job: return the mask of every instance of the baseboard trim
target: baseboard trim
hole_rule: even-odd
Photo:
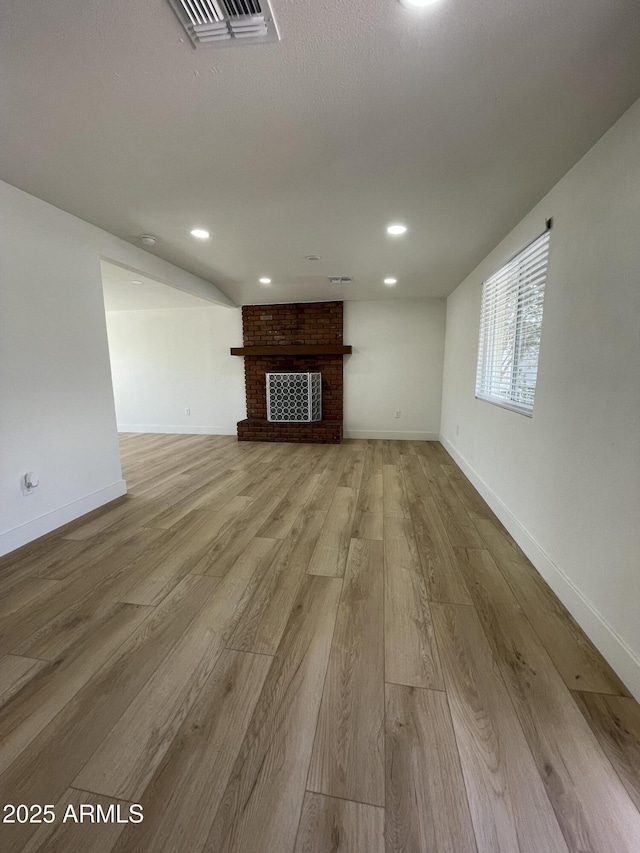
[[[118,433],[185,434],[226,435],[236,435],[237,429],[235,424],[231,427],[221,427],[169,425],[145,424],[118,424]],[[343,435],[344,439],[370,439],[440,441],[439,433],[417,432],[359,430],[345,430]]]
[[[121,480],[113,484],[64,506],[54,510],[4,533],[0,534],[0,556],[7,554],[112,501],[126,494],[127,490],[126,482]]]
[[[169,425],[145,424],[118,424],[117,428],[119,433],[142,433],[165,434],[186,434],[221,435],[236,435],[236,425],[228,427],[211,426],[195,426]]]
[[[440,441],[542,576],[637,700],[640,701],[640,659],[597,609],[584,595],[574,583],[551,558],[533,536],[522,525],[476,471],[444,436],[440,436]]]
[[[439,441],[439,433],[417,432],[387,431],[359,430],[344,430],[344,439],[368,439],[407,440],[430,441]]]

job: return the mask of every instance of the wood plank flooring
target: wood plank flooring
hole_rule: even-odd
[[[346,441],[340,446],[239,443],[231,436],[123,435],[120,448],[129,495],[0,560],[0,803],[55,805],[56,823],[0,823],[0,851],[10,853],[408,853],[638,853],[640,844],[640,708],[441,446],[435,442]],[[66,806],[128,810],[133,802],[145,809],[142,823],[62,823]]]

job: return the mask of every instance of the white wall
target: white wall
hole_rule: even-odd
[[[443,440],[477,484],[521,546],[640,700],[640,299],[640,105],[639,101],[448,298],[442,429]],[[474,399],[481,282],[511,255],[543,229],[545,217],[554,216],[534,417],[530,419]]]
[[[445,299],[409,299],[346,302],[344,306],[344,342],[353,346],[353,354],[345,357],[344,370],[345,436],[355,438],[438,439],[440,421],[445,320]],[[394,418],[397,410],[401,412],[400,419]]]
[[[120,469],[102,293],[100,258],[107,258],[160,279],[172,279],[181,288],[213,300],[228,301],[216,288],[86,223],[0,181],[0,554],[6,553],[126,492]],[[30,469],[40,474],[40,487],[27,497],[22,495],[20,479]]]
[[[212,306],[204,308],[179,308],[107,312],[107,325],[118,429],[123,432],[144,432],[236,434],[236,422],[246,417],[243,358],[230,356],[230,347],[242,345],[241,309]],[[192,411],[189,417],[184,412],[188,407]]]

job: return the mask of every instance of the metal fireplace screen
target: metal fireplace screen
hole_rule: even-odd
[[[306,373],[300,372],[272,372],[266,374],[267,416],[268,421],[275,422],[315,422],[322,420],[321,393],[321,372],[315,372]]]

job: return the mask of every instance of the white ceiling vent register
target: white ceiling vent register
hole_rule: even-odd
[[[280,41],[280,36],[273,12],[268,0],[169,0],[195,48],[219,44],[224,45],[250,44]]]

